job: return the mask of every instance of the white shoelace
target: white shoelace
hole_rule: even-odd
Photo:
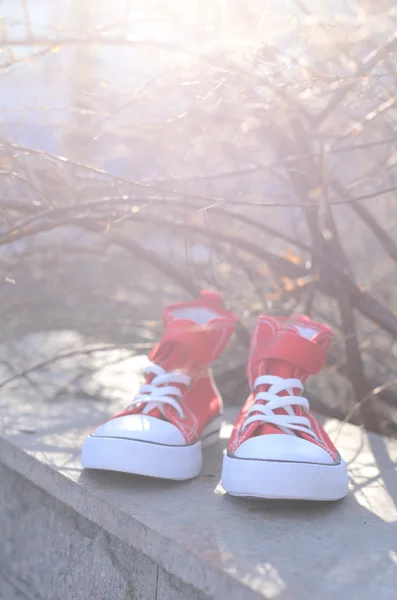
[[[253,405],[248,411],[242,426],[242,431],[250,424],[258,421],[275,425],[288,434],[294,435],[295,431],[303,432],[311,436],[317,441],[317,437],[312,428],[310,420],[304,416],[297,416],[294,411],[293,406],[301,406],[305,411],[309,411],[309,401],[305,398],[301,396],[295,396],[292,391],[297,388],[302,392],[304,386],[300,380],[295,378],[283,378],[278,376],[264,375],[256,378],[253,391],[255,397],[255,401]],[[262,385],[270,386],[266,392],[262,391],[255,394],[255,389]],[[274,411],[279,408],[284,409],[287,414],[275,414]],[[290,395],[279,396],[278,392],[286,391]],[[265,404],[258,403],[263,400]]]
[[[146,403],[141,413],[148,414],[152,409],[159,408],[164,417],[163,409],[164,405],[169,405],[173,407],[182,419],[186,417],[179,402],[182,397],[182,393],[180,389],[174,385],[168,385],[173,383],[181,384],[187,386],[191,385],[191,378],[187,375],[175,372],[168,372],[160,366],[154,364],[150,364],[142,370],[143,375],[152,374],[154,376],[150,384],[146,384],[140,387],[138,394],[128,408],[132,408],[139,404]]]

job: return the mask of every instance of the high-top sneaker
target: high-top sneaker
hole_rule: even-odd
[[[291,318],[260,316],[252,334],[247,370],[251,393],[235,424],[223,464],[222,481],[224,489],[231,495],[252,497],[318,500],[336,500],[346,496],[348,489],[348,478],[346,465],[326,433],[310,411],[308,399],[302,397],[303,383],[308,375],[318,374],[325,364],[327,350],[334,334],[330,328],[303,316]]]
[[[99,427],[85,441],[82,452],[82,466],[88,468],[112,470],[168,479],[184,480],[197,476],[202,468],[202,447],[217,441],[221,425],[222,400],[212,378],[209,364],[219,357],[234,331],[236,318],[223,307],[221,294],[205,290],[197,300],[168,306],[163,313],[164,334],[149,356],[151,363],[144,370],[146,382],[128,408]]]

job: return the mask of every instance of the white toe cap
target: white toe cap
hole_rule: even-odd
[[[250,438],[239,446],[234,455],[239,458],[248,459],[271,460],[327,464],[334,464],[334,461],[328,452],[316,444],[296,436],[285,434],[268,434]]]
[[[92,435],[96,437],[115,437],[127,439],[132,439],[161,444],[172,445],[185,445],[186,441],[181,431],[171,423],[151,416],[139,414],[132,414],[118,417],[110,420],[97,428]]]

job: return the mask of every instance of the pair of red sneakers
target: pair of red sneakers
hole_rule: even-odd
[[[330,328],[303,316],[293,318],[260,316],[252,334],[247,369],[251,393],[236,421],[223,462],[222,485],[228,493],[236,496],[320,500],[337,500],[347,495],[348,479],[346,465],[326,433],[309,410],[309,401],[302,396],[303,382],[309,375],[318,373],[325,364],[327,350],[333,335]],[[85,439],[82,454],[82,465],[87,468],[112,470],[167,479],[182,480],[198,476],[202,466],[202,448],[218,440],[222,418],[222,401],[211,374],[209,364],[220,356],[235,329],[236,318],[223,307],[221,294],[205,291],[197,300],[168,306],[164,311],[163,319],[164,331],[161,339],[149,356],[151,363],[144,371],[146,382],[128,408],[99,427]]]

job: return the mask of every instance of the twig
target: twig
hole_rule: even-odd
[[[88,355],[99,352],[104,352],[117,349],[114,345],[108,345],[105,345],[93,348],[82,350],[76,350],[60,354],[45,360],[21,372],[16,373],[10,377],[0,383],[0,389],[11,383],[16,380],[21,378],[25,378],[31,373],[38,370],[45,368],[51,364],[77,356]]]
[[[389,52],[395,49],[397,45],[397,32],[394,32],[385,43],[368,54],[361,64],[356,68],[355,73],[356,78],[354,82],[346,85],[338,89],[322,112],[319,113],[312,121],[317,128],[324,120],[340,103],[347,94],[353,89],[360,77],[374,67],[378,61],[382,59]]]

